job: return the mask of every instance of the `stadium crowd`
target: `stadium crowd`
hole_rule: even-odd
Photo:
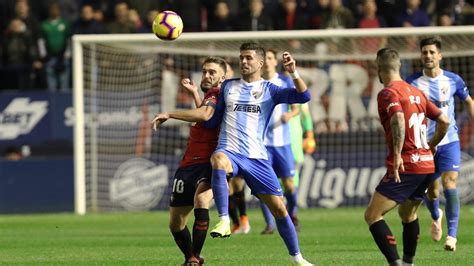
[[[439,25],[444,26],[474,24],[474,1],[456,0],[402,0],[398,1],[382,0],[219,0],[165,0],[161,1],[119,0],[49,0],[39,1],[17,0],[1,0],[0,5],[0,27],[2,32],[0,42],[0,80],[2,88],[15,89],[33,89],[66,90],[71,87],[71,58],[70,39],[73,34],[124,33],[150,33],[153,19],[161,10],[174,10],[180,14],[184,22],[186,32],[213,31],[248,31],[349,28],[402,27]]]

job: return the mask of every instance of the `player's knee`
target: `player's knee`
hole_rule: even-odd
[[[227,159],[226,155],[220,152],[216,152],[218,153],[214,153],[211,158],[211,164],[214,170],[215,169],[225,169],[226,165]]]
[[[457,176],[453,174],[454,175],[449,175],[443,176],[442,181],[444,190],[445,189],[454,189],[456,188]]]
[[[428,189],[426,195],[429,200],[434,200],[439,198],[439,190],[437,189]]]
[[[373,224],[375,222],[381,218],[381,215],[380,215],[372,210],[371,208],[367,208],[364,214],[364,218],[366,222],[369,226]]]

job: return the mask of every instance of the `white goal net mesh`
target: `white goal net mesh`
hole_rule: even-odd
[[[402,75],[405,77],[420,69],[418,41],[423,37],[437,35],[443,40],[443,68],[461,75],[471,89],[474,85],[474,31],[472,27],[452,28],[427,28],[422,31],[396,29],[319,31],[232,33],[202,33],[184,34],[178,41],[162,42],[151,35],[103,35],[75,37],[76,50],[83,60],[75,65],[79,73],[75,75],[75,97],[83,97],[83,112],[76,115],[84,117],[84,141],[75,143],[84,147],[83,160],[76,161],[76,167],[84,167],[84,194],[76,192],[76,201],[83,201],[86,212],[161,209],[167,208],[172,177],[186,146],[189,125],[170,120],[156,132],[151,132],[150,121],[157,112],[194,107],[193,101],[179,86],[180,78],[190,77],[199,84],[201,62],[207,56],[222,56],[234,67],[235,76],[239,76],[238,67],[239,46],[242,42],[255,41],[268,48],[291,51],[296,59],[300,74],[310,87],[312,98],[310,104],[318,146],[315,154],[306,157],[302,170],[298,201],[301,206],[320,207],[356,206],[367,203],[369,196],[385,171],[385,143],[377,120],[376,95],[381,88],[373,61],[377,50],[384,46],[396,48],[403,58]],[[464,167],[466,175],[461,181],[473,185],[467,174],[474,171],[474,165],[470,159],[474,149],[473,130],[466,121],[466,115],[460,111],[458,115],[458,123],[461,130],[461,142],[466,160]],[[463,200],[468,202],[474,199],[467,188],[462,194]]]

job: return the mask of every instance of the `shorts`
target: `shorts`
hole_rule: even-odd
[[[451,143],[444,145],[438,147],[436,152],[434,156],[434,160],[436,169],[436,172],[432,176],[432,181],[433,181],[440,177],[443,172],[452,171],[459,172],[461,163],[461,152],[459,140]]]
[[[214,151],[224,153],[228,157],[232,164],[233,170],[232,176],[236,176],[240,175],[244,178],[253,195],[264,194],[282,196],[282,189],[278,181],[278,179],[269,161],[264,159],[256,159],[248,158],[240,154],[221,149]]]
[[[293,177],[295,174],[295,165],[293,155],[291,148],[291,145],[286,145],[284,146],[276,147],[270,146],[266,146],[269,160],[278,178],[279,177]]]
[[[387,172],[376,188],[376,191],[399,204],[402,203],[408,199],[421,201],[424,197],[427,188],[429,183],[431,182],[430,178],[431,174],[400,174],[401,183],[395,183],[393,176],[390,176],[388,172]]]
[[[197,187],[199,183],[204,182],[211,183],[212,171],[212,167],[210,163],[202,163],[178,168],[175,174],[173,179],[171,196],[170,203],[170,207],[193,206],[194,204],[194,198]]]

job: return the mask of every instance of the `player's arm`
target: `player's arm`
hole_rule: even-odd
[[[193,80],[188,79],[190,78],[186,78],[181,80],[181,84],[184,89],[192,96],[197,108],[198,107],[201,106],[202,102],[201,96],[199,95],[198,88]]]
[[[460,99],[464,101],[467,106],[467,109],[468,115],[471,121],[474,121],[474,103],[472,98],[469,94],[469,91],[464,81],[460,76],[456,76],[455,80],[456,82],[456,90],[455,95],[459,97]]]
[[[154,130],[169,119],[175,119],[190,122],[202,122],[207,121],[213,116],[215,109],[212,106],[206,105],[194,109],[188,110],[184,110],[158,113],[152,121],[153,128]]]
[[[391,131],[392,135],[393,155],[393,164],[394,170],[393,168],[396,184],[401,182],[399,174],[399,170],[404,171],[403,161],[401,157],[401,154],[405,138],[405,123],[404,112],[398,111],[393,114],[390,118]]]
[[[472,122],[473,120],[474,122],[474,101],[471,96],[467,96],[465,100],[465,104],[467,105],[467,111],[469,116]]]
[[[298,104],[292,104],[290,108],[290,111],[288,112],[283,113],[281,120],[285,123],[286,123],[291,119],[296,116],[300,113],[300,108]]]
[[[428,143],[430,147],[430,149],[434,154],[436,147],[439,143],[445,136],[448,130],[449,126],[449,118],[437,107],[431,102],[423,95],[425,98],[427,102],[427,117],[434,121],[436,121],[436,126],[435,131],[433,136]]]
[[[283,54],[283,65],[286,71],[289,73],[292,78],[295,85],[296,90],[300,93],[303,93],[307,91],[307,87],[303,79],[301,78],[296,70],[296,62],[293,58],[290,53],[285,51]]]

